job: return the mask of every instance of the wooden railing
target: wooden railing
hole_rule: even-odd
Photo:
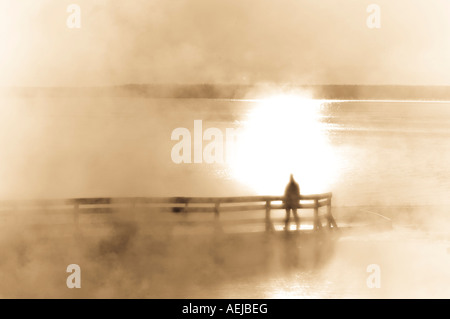
[[[38,209],[46,209],[54,207],[69,208],[73,209],[75,224],[78,224],[78,217],[80,212],[89,209],[89,212],[103,211],[104,212],[110,210],[115,207],[130,207],[134,208],[139,207],[143,207],[154,210],[185,214],[192,213],[213,213],[217,222],[220,220],[220,213],[233,212],[260,211],[265,212],[264,218],[266,231],[274,231],[271,215],[272,210],[284,209],[283,196],[243,196],[241,197],[149,197],[97,198],[80,198],[53,200],[0,201],[0,209],[5,210]],[[314,210],[313,221],[313,229],[318,230],[323,227],[319,213],[319,208],[326,207],[325,220],[326,218],[328,228],[338,228],[331,211],[331,203],[332,193],[323,193],[325,194],[301,195],[298,207],[299,210],[304,209],[310,209]]]

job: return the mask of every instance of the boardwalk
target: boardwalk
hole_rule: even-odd
[[[54,212],[65,213],[66,218],[70,214],[73,218],[73,225],[80,226],[80,218],[84,215],[109,213],[120,210],[125,210],[131,214],[135,212],[146,213],[158,212],[187,217],[193,215],[197,216],[201,214],[205,217],[191,222],[198,223],[202,220],[213,224],[216,230],[222,231],[224,225],[231,224],[238,225],[264,223],[264,232],[274,232],[281,229],[275,227],[272,212],[284,209],[283,196],[244,196],[242,197],[135,197],[113,198],[81,198],[48,200],[0,201],[0,208],[5,213],[12,213],[20,211],[36,211],[49,213]],[[331,193],[310,195],[301,195],[298,210],[306,210],[313,211],[312,220],[312,230],[320,230],[324,227],[331,229],[337,229],[338,227],[331,211]],[[306,218],[302,216],[301,221],[311,221],[311,218]],[[185,224],[190,222],[186,219]]]

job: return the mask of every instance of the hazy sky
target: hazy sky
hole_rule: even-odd
[[[127,0],[0,0],[0,85],[49,86],[106,85],[132,83],[252,83],[265,82],[311,84],[428,84],[450,85],[450,1],[446,0],[370,0]],[[67,8],[72,2],[81,6],[81,29],[71,29],[66,26]],[[373,2],[381,7],[381,29],[369,29],[366,24],[367,8]]]

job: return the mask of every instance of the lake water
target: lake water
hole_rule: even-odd
[[[341,238],[331,261],[318,270],[292,270],[268,277],[240,278],[210,287],[207,295],[203,287],[188,289],[184,296],[278,298],[303,297],[449,297],[449,219],[447,209],[450,199],[450,103],[436,102],[350,101],[314,103],[307,108],[298,101],[276,100],[269,105],[263,101],[255,100],[163,99],[130,98],[2,98],[0,106],[0,143],[2,147],[0,163],[0,198],[55,198],[113,196],[227,196],[261,194],[274,195],[281,194],[289,172],[293,171],[304,193],[333,191],[333,205],[337,207],[364,206],[394,218],[394,231],[380,234],[360,234]],[[245,152],[237,161],[214,164],[174,163],[170,153],[177,142],[170,139],[175,128],[186,128],[193,134],[195,120],[202,120],[203,132],[208,128],[218,128],[222,133],[231,128],[237,131],[238,150]],[[382,289],[367,289],[368,264],[379,264],[384,277]],[[171,290],[165,297],[178,294]]]
[[[32,99],[3,99],[0,106],[0,142],[2,150],[0,197],[7,198],[148,195],[223,195],[263,193],[250,181],[233,176],[233,168],[226,164],[174,164],[170,151],[177,141],[170,140],[173,129],[184,127],[193,132],[193,120],[203,120],[203,132],[209,127],[242,129],[262,103],[255,101],[242,101],[189,99],[85,98],[36,98]],[[286,147],[286,138],[291,147],[301,149],[292,161],[305,168],[299,171],[305,172],[305,179],[301,174],[296,177],[305,193],[315,190],[332,191],[336,205],[437,205],[449,203],[450,171],[447,164],[450,158],[450,103],[389,102],[338,102],[325,104],[313,115],[304,112],[290,116],[291,109],[281,111],[283,117],[275,117],[280,106],[273,104],[270,113],[266,112],[252,137],[259,148],[255,148],[254,162],[264,162],[265,167],[253,162],[243,169],[261,168],[262,180],[287,162],[290,152]],[[291,124],[298,121],[300,127],[307,121],[318,124],[303,130],[280,132],[281,120]],[[321,134],[320,147],[327,147],[326,152],[313,152],[319,129]],[[312,169],[324,186],[311,185],[315,179],[306,173]],[[280,138],[285,134],[298,133],[303,135]],[[271,153],[277,154],[269,158],[273,162],[263,161]],[[284,184],[281,189],[273,188],[274,193],[282,193]],[[281,176],[283,184],[289,177]],[[319,174],[322,169],[330,174]],[[315,130],[312,135],[307,129]],[[273,123],[268,122],[273,115]]]

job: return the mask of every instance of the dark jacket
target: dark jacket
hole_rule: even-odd
[[[298,183],[297,184],[291,175],[291,179],[290,181],[286,187],[284,197],[285,195],[285,201],[284,199],[285,207],[288,209],[293,208],[297,208],[299,204],[300,196],[300,189]]]

